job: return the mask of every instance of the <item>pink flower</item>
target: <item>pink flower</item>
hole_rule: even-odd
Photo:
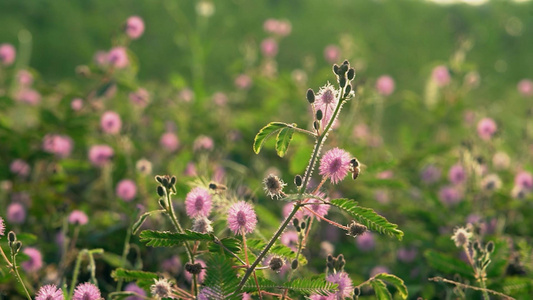
[[[448,173],[448,177],[449,181],[453,184],[459,184],[463,183],[466,179],[466,173],[464,169],[461,164],[454,164],[450,169]]]
[[[310,295],[309,298],[311,300],[335,300],[338,299],[334,296],[336,295],[327,295],[327,296],[315,294],[314,295]]]
[[[89,159],[92,164],[96,166],[101,167],[109,163],[114,154],[113,150],[110,146],[106,145],[95,145],[90,148],[89,153]]]
[[[73,142],[71,138],[65,135],[51,134],[46,134],[43,139],[43,147],[42,145],[44,151],[49,153],[54,154],[58,157],[63,158],[68,157],[71,153],[73,146]]]
[[[287,218],[292,210],[293,210],[295,203],[293,202],[289,202],[284,206],[282,210],[283,214],[284,217]],[[304,215],[304,213],[302,209],[299,209],[294,216],[294,218],[299,219],[303,219]]]
[[[160,141],[160,145],[165,149],[170,152],[174,152],[175,151],[179,148],[180,144],[180,142],[176,134],[172,132],[166,132],[161,136]]]
[[[256,214],[251,205],[243,201],[241,201],[234,204],[229,208],[228,213],[228,227],[232,230],[234,234],[244,234],[253,232],[255,228],[257,223],[257,219]]]
[[[311,198],[305,203],[312,203],[314,204],[304,206],[306,207],[322,217],[324,217],[328,213],[330,206],[317,199],[313,198]],[[304,216],[305,215],[311,217],[309,218],[314,218],[318,221],[322,220],[319,218],[314,214],[306,209],[303,209]],[[324,199],[325,195],[325,194],[321,192],[317,192],[315,195]],[[325,200],[329,201],[327,198]]]
[[[235,82],[234,82],[236,87],[242,90],[249,89],[252,83],[252,81],[251,79],[248,75],[244,74],[240,74],[240,75],[236,77]]]
[[[445,86],[450,83],[451,78],[447,67],[445,66],[441,65],[436,67],[435,67],[432,72],[432,77],[439,87],[441,87]]]
[[[25,221],[26,215],[26,210],[24,206],[20,203],[18,202],[13,202],[7,207],[7,211],[6,218],[10,223],[17,224],[21,224]]]
[[[79,98],[76,98],[71,101],[71,109],[75,111],[80,111],[83,107],[83,100]]]
[[[208,151],[213,150],[214,146],[214,142],[212,138],[207,136],[201,135],[194,140],[193,147],[194,151],[199,151],[204,150]]]
[[[75,290],[73,295],[72,300],[100,300],[101,298],[101,293],[97,286],[88,282],[84,283],[78,284]]]
[[[437,167],[434,165],[427,165],[421,172],[421,180],[428,184],[436,182],[440,179],[441,175],[441,170]]]
[[[126,291],[133,292],[139,295],[141,296],[130,296],[125,298],[125,300],[141,300],[146,299],[146,292],[136,284],[133,282],[132,282],[127,285],[126,286],[124,290]]]
[[[335,45],[329,45],[325,47],[324,52],[324,57],[327,62],[331,64],[339,61],[340,59],[341,51],[339,47]]]
[[[290,248],[295,251],[297,251],[298,243],[299,239],[298,234],[297,232],[293,230],[288,230],[290,231],[286,231],[281,235],[280,240],[280,242],[284,245]]]
[[[263,29],[268,33],[275,33],[277,30],[278,25],[279,21],[275,19],[268,19],[264,22],[263,27]]]
[[[125,31],[128,36],[133,39],[137,39],[143,34],[145,27],[143,20],[140,17],[136,16],[132,16],[127,19],[126,24]]]
[[[327,83],[323,88],[322,86],[316,96],[314,105],[316,110],[321,110],[323,114],[323,117],[321,121],[321,125],[322,131],[326,127],[332,117],[338,103],[338,92],[331,84]]]
[[[283,37],[286,36],[288,36],[291,32],[292,31],[292,27],[291,23],[287,20],[279,20],[277,26],[275,34],[276,34]]]
[[[167,259],[162,262],[161,266],[164,271],[169,273],[173,275],[177,275],[181,270],[182,268],[182,264],[180,259],[179,256],[175,255]]]
[[[393,79],[393,78],[388,75],[383,75],[378,78],[376,82],[376,89],[378,93],[384,96],[388,96],[394,92],[395,88],[395,83]]]
[[[379,274],[384,273],[390,273],[389,269],[387,267],[383,266],[375,266],[370,272],[370,277],[372,277]]]
[[[23,87],[27,87],[31,85],[33,82],[33,77],[32,73],[26,70],[19,70],[17,73],[17,80],[19,84]]]
[[[443,204],[450,205],[456,204],[462,200],[463,196],[461,191],[455,187],[451,186],[445,186],[440,189],[438,194],[439,198],[439,199]]]
[[[533,178],[532,174],[526,171],[521,171],[516,175],[514,180],[515,186],[519,187],[522,189],[529,190],[533,190]]]
[[[0,61],[3,65],[7,66],[12,64],[14,62],[16,55],[16,51],[14,47],[10,44],[5,43],[0,45]]]
[[[84,225],[88,223],[88,217],[83,211],[77,210],[73,210],[70,214],[68,218],[68,222],[71,224],[76,225]]]
[[[278,44],[276,40],[272,38],[267,38],[262,41],[261,46],[261,50],[263,55],[271,58],[275,56],[278,52]]]
[[[478,134],[481,139],[486,140],[486,141],[491,139],[491,138],[497,130],[497,126],[493,119],[488,118],[484,118],[478,122],[477,129]]]
[[[375,239],[373,234],[369,232],[366,232],[356,238],[356,243],[358,247],[361,251],[367,252],[375,248]]]
[[[363,123],[361,123],[354,126],[352,134],[354,138],[358,139],[365,140],[370,136],[370,131],[367,125]]]
[[[186,167],[184,171],[184,175],[187,176],[194,177],[192,176],[197,176],[197,173],[196,168],[193,162],[189,162],[186,166]]]
[[[187,215],[191,218],[195,218],[197,217],[204,216],[204,217],[208,216],[211,211],[212,207],[212,198],[208,190],[200,187],[195,187],[187,194],[185,202]]]
[[[178,97],[182,100],[188,103],[189,102],[193,101],[195,97],[194,91],[192,89],[188,88],[183,88],[179,93]]]
[[[218,93],[213,94],[212,99],[214,103],[218,106],[224,106],[226,105],[228,101],[228,97],[224,93],[220,92],[216,92]]]
[[[319,172],[320,175],[325,176],[329,178],[333,184],[336,184],[343,180],[348,173],[350,168],[350,162],[352,158],[350,154],[343,150],[338,148],[334,148],[325,153],[321,159],[320,163]]]
[[[26,261],[21,263],[22,268],[27,272],[35,272],[41,269],[43,265],[42,256],[40,252],[40,251],[35,248],[31,247],[28,247],[23,250],[23,253],[27,255],[30,259]]]
[[[20,159],[15,159],[10,165],[10,171],[15,174],[22,177],[27,177],[31,171],[31,167],[24,160]]]
[[[36,296],[35,300],[63,300],[64,296],[62,290],[56,287],[58,286],[51,284],[50,285],[46,285],[41,287],[37,293]]]
[[[36,91],[32,89],[28,88],[24,88],[22,89],[16,93],[15,98],[17,101],[25,103],[32,105],[36,105],[39,104],[42,98],[40,94]]]
[[[101,117],[100,124],[102,129],[104,133],[111,134],[117,134],[120,132],[122,123],[121,120],[120,116],[115,112],[111,111],[106,111]]]
[[[94,61],[98,66],[102,66],[107,65],[108,61],[108,53],[104,51],[100,50],[101,51],[97,51],[94,55]]]
[[[109,53],[107,55],[107,62],[114,67],[118,69],[125,68],[129,63],[129,59],[127,53],[126,48],[122,47],[116,47],[111,49]]]
[[[529,79],[523,79],[518,83],[517,88],[520,94],[525,97],[529,97],[533,96],[533,81]]]
[[[342,271],[343,272],[338,272],[334,274],[330,274],[326,277],[326,281],[333,283],[338,285],[337,290],[338,291],[334,294],[337,296],[337,299],[343,299],[347,297],[351,297],[351,296],[353,292],[353,285],[352,281],[349,276],[346,272]]]
[[[118,184],[116,188],[116,193],[118,197],[127,202],[128,202],[134,199],[136,195],[137,189],[135,184],[133,180],[127,179],[122,179]]]
[[[141,107],[145,107],[149,102],[150,100],[150,96],[147,90],[143,88],[139,88],[136,92],[133,92],[129,93],[129,98],[132,103]]]

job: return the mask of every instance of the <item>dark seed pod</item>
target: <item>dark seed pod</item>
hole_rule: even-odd
[[[327,262],[332,262],[333,260],[333,256],[330,254],[328,254],[327,258]]]
[[[348,70],[348,65],[343,63],[340,67],[339,70],[339,75],[344,75]]]
[[[338,75],[339,73],[339,66],[336,64],[334,64],[333,67],[333,72]]]
[[[317,110],[316,115],[316,119],[320,121],[320,119],[321,121],[323,117],[323,113],[322,110],[318,109],[320,110]]]
[[[163,186],[159,185],[157,188],[157,194],[161,197],[165,196],[165,192]]]
[[[352,88],[351,84],[347,84],[345,90],[344,97],[347,97],[350,93]]]
[[[177,180],[175,176],[172,176],[170,182],[170,183],[172,186],[176,184]]]
[[[186,263],[185,267],[186,271],[192,274],[194,274],[196,275],[200,273],[203,268],[201,264],[199,263],[192,264],[190,263]]]
[[[354,296],[358,296],[356,297],[360,296],[360,289],[359,287],[355,287],[354,290]]]
[[[315,102],[315,95],[314,91],[310,88],[309,90],[308,88],[306,95],[308,102],[312,104],[313,103]]]
[[[488,253],[492,253],[494,251],[495,247],[494,243],[493,241],[489,241],[486,245],[486,252]]]
[[[343,76],[339,77],[339,81],[338,79],[339,85],[342,89],[343,88],[346,86],[346,78]]]
[[[14,253],[18,253],[22,246],[22,242],[20,241],[15,241],[13,244],[13,251]]]
[[[303,220],[300,224],[301,229],[305,229],[306,225],[306,224]]]
[[[269,265],[270,269],[276,272],[279,272],[283,266],[284,264],[284,262],[282,258],[278,257],[274,257],[270,260]]]
[[[345,65],[349,67],[350,64],[348,60],[344,60],[343,63],[343,65]]]
[[[165,200],[166,199],[160,198],[158,202],[159,206],[163,209],[166,209],[166,205]]]
[[[293,220],[293,226],[295,227],[299,227],[299,220],[295,218]]]
[[[294,259],[296,260],[293,260],[291,264],[291,267],[294,271],[294,269],[298,268],[298,260]]]
[[[8,234],[8,242],[11,243],[15,242],[17,238],[16,239],[16,235],[15,232],[11,231]]]
[[[350,68],[347,73],[347,76],[348,80],[353,80],[355,77],[355,69],[351,68]]]
[[[313,125],[314,129],[318,131],[320,128],[320,123],[318,121],[314,121]]]
[[[302,186],[303,182],[302,176],[298,175],[296,175],[294,181],[295,185],[298,187]]]
[[[163,186],[168,188],[169,186],[169,179],[165,176],[164,178],[163,176],[162,183]]]
[[[156,181],[157,181],[162,184],[163,183],[163,179],[162,176],[156,175],[155,177]]]

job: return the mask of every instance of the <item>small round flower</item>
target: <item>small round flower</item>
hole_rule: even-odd
[[[160,141],[160,145],[165,149],[170,152],[174,152],[175,151],[179,148],[180,144],[180,142],[176,134],[172,132],[166,132],[161,136]]]
[[[227,104],[228,100],[228,99],[227,95],[221,92],[218,92],[214,94],[213,93],[212,100],[217,106],[224,106]]]
[[[348,226],[348,230],[347,235],[351,236],[355,238],[362,235],[367,232],[367,227],[364,225],[354,221],[352,221]]]
[[[241,201],[234,204],[229,208],[228,213],[228,225],[230,229],[235,234],[244,234],[253,232],[255,228],[257,223],[257,219],[256,214],[251,205],[243,201]]]
[[[188,87],[181,90],[178,95],[179,99],[180,99],[188,103],[193,101],[195,97],[194,91],[190,88],[189,89]]]
[[[126,291],[133,292],[139,295],[140,296],[130,296],[125,298],[125,300],[141,300],[146,299],[146,292],[136,284],[133,282],[132,282],[127,285],[126,286],[124,290]]]
[[[290,202],[283,206],[282,212],[285,219],[286,218],[287,218],[293,209],[295,204],[294,202]],[[304,213],[302,209],[299,209],[296,213],[293,218],[300,219],[301,219],[304,217]]]
[[[208,216],[211,211],[212,207],[212,198],[208,190],[201,187],[195,187],[188,193],[185,200],[186,210],[187,215],[191,218],[195,218],[201,216]]]
[[[477,129],[478,134],[481,139],[486,140],[490,140],[491,138],[497,130],[497,126],[493,119],[488,118],[484,118],[478,122]]]
[[[23,87],[27,87],[31,85],[32,85],[34,79],[32,73],[26,70],[19,70],[17,73],[17,82]]]
[[[313,213],[306,209],[302,210],[305,216],[309,216],[310,218],[314,218],[318,221],[322,220],[315,215],[316,214],[317,214],[322,217],[326,216],[329,210],[330,206],[331,205],[325,204],[321,200],[313,198],[309,198],[305,203],[311,203],[311,205],[306,205],[306,207],[314,212],[315,213]],[[325,198],[325,194],[321,192],[317,192],[315,195],[319,197],[324,199],[325,201],[329,201],[329,199]]]
[[[267,19],[263,24],[263,28],[266,33],[274,33],[278,30],[277,29],[279,22],[278,20],[270,18],[271,19]]]
[[[378,78],[376,82],[376,89],[378,93],[384,96],[388,96],[392,94],[394,92],[395,88],[395,83],[392,77],[388,75],[383,75]]]
[[[7,211],[6,218],[10,223],[16,224],[20,224],[24,223],[26,216],[26,210],[24,206],[20,203],[18,202],[13,202],[7,207]]]
[[[509,168],[510,164],[510,158],[508,154],[504,152],[499,152],[495,153],[492,159],[493,166],[497,169],[499,170],[503,170]]]
[[[335,300],[338,298],[334,295],[326,295],[328,296],[315,294],[314,295],[310,295],[309,298],[311,300]]]
[[[209,233],[213,231],[213,227],[211,225],[212,222],[206,217],[205,216],[201,216],[194,219],[192,230],[201,233]]]
[[[42,98],[40,93],[32,89],[28,88],[23,88],[17,92],[15,96],[15,100],[32,105],[36,105],[40,103],[40,102]]]
[[[452,205],[457,203],[461,201],[463,197],[461,191],[457,188],[453,186],[444,186],[446,187],[442,187],[439,191],[439,199],[443,204]]]
[[[272,38],[267,38],[262,41],[261,46],[261,51],[264,56],[272,58],[273,57],[278,53],[278,44],[276,40]]]
[[[279,34],[278,35],[283,37],[288,35],[290,34],[292,30],[292,26],[290,22],[287,20],[279,20],[277,26],[275,34]]]
[[[533,96],[533,81],[529,79],[523,79],[518,83],[517,88],[521,95],[525,97],[529,97]]]
[[[445,66],[441,65],[436,67],[435,67],[432,72],[432,77],[439,87],[441,87],[445,86],[449,83],[451,79],[448,68]]]
[[[114,67],[118,69],[121,69],[126,67],[129,63],[129,59],[127,53],[126,48],[122,47],[116,47],[111,49],[106,58],[107,58],[107,62]]]
[[[93,284],[92,284],[88,282],[84,283],[78,284],[75,290],[73,295],[72,300],[98,300],[102,299],[101,297],[101,293],[98,287]]]
[[[0,61],[3,65],[7,66],[12,64],[14,62],[16,55],[16,51],[14,47],[10,44],[5,43],[0,45]]]
[[[102,167],[109,163],[114,154],[113,150],[110,146],[106,145],[95,145],[90,148],[89,153],[89,159],[92,164],[99,167]]]
[[[206,17],[206,18],[210,17],[214,14],[215,10],[215,8],[214,4],[210,1],[203,0],[198,2],[197,3],[196,7],[196,11],[199,16]]]
[[[134,199],[136,195],[137,191],[136,185],[135,182],[129,179],[123,179],[117,184],[116,191],[116,195],[123,200],[127,202],[128,202]]]
[[[35,300],[63,300],[64,296],[62,290],[56,287],[58,286],[51,284],[50,285],[46,285],[41,287],[37,292]]]
[[[280,240],[280,242],[284,245],[290,248],[295,251],[297,251],[298,244],[299,240],[298,232],[291,230],[287,231],[286,231],[281,235]]]
[[[454,232],[451,238],[454,242],[457,247],[462,247],[467,245],[469,241],[472,236],[472,233],[464,227],[460,227],[455,229],[454,228]]]
[[[284,196],[283,189],[286,185],[278,176],[271,174],[269,174],[263,181],[265,193],[272,198],[278,198]]]
[[[26,177],[30,174],[31,168],[28,163],[27,163],[23,160],[19,159],[15,159],[10,165],[10,171],[15,174],[22,177]]]
[[[350,162],[352,158],[350,154],[344,150],[338,148],[334,148],[325,153],[321,159],[320,163],[319,172],[320,175],[330,178],[331,181],[334,185],[343,180],[348,173],[350,169]]]
[[[76,225],[84,225],[88,223],[88,216],[82,211],[79,210],[75,210],[71,212],[68,218],[68,222],[71,224]]]
[[[4,236],[5,232],[5,225],[4,220],[1,216],[0,219],[0,236]]]
[[[84,102],[83,101],[81,98],[76,98],[71,101],[71,109],[75,111],[80,111],[83,107]]]
[[[236,77],[234,83],[237,88],[243,90],[249,89],[252,84],[252,80],[248,75],[244,74],[240,74],[240,75]]]
[[[196,151],[200,151],[202,150],[209,151],[213,150],[214,146],[214,142],[212,138],[208,136],[203,135],[199,135],[195,140],[193,144],[193,150]]]
[[[338,285],[337,290],[338,291],[334,294],[337,296],[337,299],[343,299],[347,297],[351,297],[351,296],[353,292],[353,285],[352,281],[349,276],[346,272],[342,271],[343,272],[338,272],[334,274],[331,274],[326,277],[326,281],[333,283]]]
[[[160,298],[166,298],[171,297],[171,295],[172,287],[171,289],[172,284],[170,281],[164,278],[161,278],[157,280],[154,279],[154,284],[151,285],[150,289],[151,295]]]
[[[376,242],[373,234],[369,232],[367,232],[357,237],[356,240],[357,247],[362,251],[367,252],[375,248]]]
[[[128,36],[133,39],[137,39],[143,34],[145,27],[143,20],[140,17],[136,16],[132,16],[128,18],[126,22],[125,31]]]
[[[525,190],[533,190],[533,178],[532,174],[526,171],[521,171],[516,175],[514,180],[515,186],[517,186]]]
[[[31,247],[28,247],[23,250],[23,253],[27,255],[30,259],[26,261],[21,263],[22,268],[27,272],[35,272],[41,269],[43,265],[42,255],[41,255],[40,251],[35,248]]]
[[[278,256],[273,256],[270,260],[268,264],[271,270],[276,271],[274,272],[279,272],[284,265],[285,264],[284,259]]]
[[[323,114],[323,117],[321,121],[322,128],[325,128],[329,122],[335,110],[338,103],[338,91],[328,82],[325,86],[321,87],[319,91],[315,97],[315,101],[314,105],[316,110],[321,110]]]
[[[104,133],[111,134],[117,134],[120,132],[122,123],[120,116],[115,112],[111,111],[107,111],[101,116],[100,123],[101,128]]]
[[[150,95],[147,90],[143,88],[139,88],[137,91],[129,93],[129,98],[132,103],[138,106],[143,107],[144,107],[149,103],[150,99]]]
[[[108,53],[105,51],[100,50],[95,53],[93,59],[97,66],[104,66],[108,64]]]
[[[187,176],[193,177],[197,176],[197,171],[194,163],[193,162],[188,162],[184,171],[184,175]]]
[[[335,45],[329,45],[325,47],[324,52],[324,57],[327,62],[331,64],[336,62],[340,60],[341,51],[339,47]]]
[[[68,157],[71,153],[73,148],[73,142],[71,138],[65,135],[51,134],[46,134],[43,139],[43,144],[42,146],[44,151],[55,155],[60,158],[64,158]]]
[[[502,184],[501,180],[497,174],[488,174],[482,179],[480,184],[482,189],[486,191],[494,191],[500,189]]]
[[[459,184],[463,183],[466,179],[466,173],[464,169],[461,164],[454,164],[450,169],[448,173],[448,177],[449,181],[453,184]]]
[[[197,280],[199,284],[203,283],[206,273],[206,267],[207,267],[204,261],[200,259],[195,259],[195,264],[200,264],[201,266],[200,272],[197,276]],[[192,282],[192,275],[190,272],[186,271],[187,272],[184,272],[185,279],[190,283]]]

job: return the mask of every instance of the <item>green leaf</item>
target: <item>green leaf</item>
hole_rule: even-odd
[[[530,295],[533,290],[533,279],[522,277],[508,277],[503,280],[503,292],[508,295],[518,297],[521,295]]]
[[[408,291],[406,285],[405,287],[404,281],[400,278],[392,274],[382,273],[375,276],[374,277],[374,278],[382,280],[384,280],[394,286],[398,291],[402,299],[407,299],[408,295]]]
[[[318,278],[299,278],[283,284],[283,287],[300,294],[306,295],[317,294],[326,296],[327,295],[336,292],[338,285],[330,282],[325,281],[324,278]]]
[[[191,231],[188,230],[184,233],[174,233],[166,231],[161,231],[143,230],[140,235],[140,241],[145,242],[147,246],[158,247],[171,247],[180,245],[184,242],[189,241],[212,241],[213,237],[209,234],[205,234]]]
[[[122,256],[109,252],[107,252],[102,255],[102,259],[108,264],[112,267],[117,268],[121,267],[123,262],[122,261]],[[133,267],[130,262],[126,259],[124,267],[131,268]]]
[[[283,157],[286,153],[288,149],[290,143],[292,139],[292,137],[294,133],[294,129],[288,127],[280,130],[277,136],[276,141],[276,149],[278,156]],[[293,124],[294,127],[297,124]]]
[[[279,244],[275,244],[275,245],[271,247],[269,253],[281,256],[287,258],[290,262],[296,258],[296,253],[290,248],[284,245]],[[260,251],[267,247],[267,243],[261,240],[257,239],[247,239],[247,248]],[[308,264],[306,259],[301,253],[298,258],[299,264],[302,265]]]
[[[232,295],[240,281],[237,276],[237,272],[232,263],[226,256],[220,255],[213,255],[206,260],[206,267],[207,265],[206,276],[204,282],[205,287],[209,289],[209,294],[210,298],[219,299],[241,299],[241,295]]]
[[[351,217],[355,219],[360,223],[366,226],[371,230],[380,232],[380,233],[389,235],[398,238],[398,240],[402,240],[404,234],[401,230],[397,229],[398,225],[391,223],[385,218],[376,213],[373,209],[362,207],[357,205],[357,202],[349,199],[335,199],[330,201],[330,204],[335,206],[347,212]]]
[[[446,274],[453,275],[457,274],[464,278],[473,279],[473,272],[471,267],[464,262],[460,260],[439,252],[432,250],[427,250],[424,252],[424,256],[432,268]]]
[[[230,237],[226,238],[224,238],[219,241],[229,250],[234,253],[239,253],[241,250],[241,243],[238,239]],[[216,243],[210,243],[208,246],[209,251],[212,252],[218,253],[222,253],[222,251],[226,254],[228,254],[226,250],[224,250],[221,246]]]
[[[120,278],[126,281],[143,280],[149,280],[153,281],[153,279],[158,279],[159,277],[157,274],[149,272],[140,271],[123,269],[124,268],[118,268],[111,273],[111,277],[114,278],[117,282]]]
[[[280,122],[271,122],[261,129],[257,134],[254,139],[253,148],[254,151],[257,155],[259,153],[264,142],[267,138],[276,132],[282,129],[282,128],[289,127],[289,124],[284,123]]]
[[[135,235],[147,218],[153,214],[156,213],[164,212],[164,210],[157,210],[153,211],[150,211],[145,213],[140,216],[139,217],[137,221],[132,225],[132,234]]]
[[[109,298],[115,300],[121,300],[131,296],[138,296],[138,294],[134,292],[127,291],[123,291],[121,292],[113,292],[108,295]]]
[[[381,300],[384,299],[388,299],[392,300],[392,296],[390,292],[388,290],[386,284],[382,281],[378,279],[371,280],[371,284],[373,288],[376,295],[377,299]]]
[[[268,279],[261,277],[257,277],[259,287],[261,290],[273,292],[279,292],[280,288],[281,288],[279,285],[272,281]],[[243,292],[252,293],[257,292],[257,285],[254,278],[252,277],[250,278],[249,278],[245,284],[242,289]]]

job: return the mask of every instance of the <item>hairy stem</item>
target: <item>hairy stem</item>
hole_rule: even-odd
[[[29,300],[33,300],[32,299],[27,288],[22,279],[18,270],[18,268],[16,264],[16,254],[13,250],[11,255],[12,261],[11,268],[15,275],[18,281],[19,281],[23,288],[25,292],[26,296]]]
[[[124,267],[126,262],[128,253],[129,253],[130,247],[129,245],[131,236],[131,226],[128,226],[128,227],[125,240],[124,243],[123,251],[121,259],[120,267]],[[122,278],[118,281],[116,290],[117,292],[121,291],[123,282],[123,280]]]

